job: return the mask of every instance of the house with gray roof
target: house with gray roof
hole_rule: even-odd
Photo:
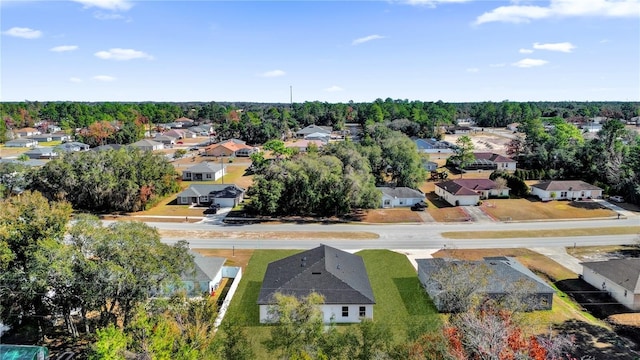
[[[20,138],[16,139],[10,140],[5,143],[5,147],[34,147],[38,145],[38,141],[36,140],[31,139],[27,138]]]
[[[112,150],[116,151],[124,147],[126,145],[116,144],[104,144],[106,145],[101,145],[90,149],[93,151],[107,151]]]
[[[548,310],[552,308],[554,289],[513,257],[487,257],[479,261],[466,261],[440,258],[416,259],[418,267],[418,277],[437,308],[441,312],[450,312],[458,306],[454,301],[465,301],[457,299],[461,295],[466,297],[477,296],[481,299],[491,299],[500,301],[508,297],[516,298],[524,311],[543,310]],[[459,277],[464,284],[449,283],[448,279]]]
[[[627,258],[625,259],[613,259],[604,261],[588,262],[581,263],[583,267],[582,277],[585,281],[598,289],[608,292],[617,302],[634,311],[640,311],[640,258]]]
[[[210,294],[217,290],[222,280],[222,270],[226,259],[221,257],[204,256],[196,252],[192,251],[190,253],[194,258],[194,262],[195,266],[193,270],[187,273],[181,275],[182,286],[190,297],[203,295],[203,293]]]
[[[420,191],[406,187],[376,187],[382,193],[381,204],[381,208],[410,207],[425,200],[425,194]]]
[[[311,134],[318,133],[330,135],[332,131],[331,127],[324,126],[320,126],[313,124],[297,131],[296,133],[296,137],[301,138],[303,138]]]
[[[74,152],[85,151],[89,150],[90,146],[86,144],[79,142],[67,142],[59,145],[54,148],[60,152]]]
[[[28,156],[31,159],[50,159],[58,157],[58,152],[52,147],[35,147],[25,152],[24,155]]]
[[[177,204],[184,205],[189,205],[193,204],[200,205],[218,204],[222,207],[235,207],[243,201],[246,190],[233,184],[192,184],[185,190],[177,194]]]
[[[426,139],[415,138],[413,140],[417,147],[419,152],[426,153],[434,154],[441,153],[449,154],[453,153],[453,149],[446,143],[432,138]]]
[[[226,172],[226,166],[215,162],[202,162],[188,168],[182,172],[182,179],[186,181],[215,181],[224,176]]]
[[[144,151],[151,151],[164,149],[164,145],[163,143],[147,139],[143,139],[138,141],[131,144],[131,146],[136,147]]]
[[[558,200],[572,200],[591,199],[602,198],[602,189],[594,185],[578,180],[566,180],[562,181],[556,180],[546,180],[530,186],[531,194],[538,197],[543,201]]]
[[[367,274],[363,259],[359,256],[325,245],[321,246],[269,263],[264,276],[257,302],[260,310],[260,322],[265,323],[277,321],[273,316],[274,297],[276,293],[301,298],[315,292],[323,296],[324,302],[321,306],[324,323],[351,323],[360,322],[362,318],[372,319],[375,301],[372,288]]]
[[[497,183],[489,179],[456,179],[447,181],[441,182],[435,184],[435,193],[443,200],[454,206],[474,206],[478,204],[481,199],[487,199],[491,197],[509,197],[509,187],[499,187]]]

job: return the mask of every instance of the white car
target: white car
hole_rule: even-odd
[[[620,203],[624,202],[624,198],[621,196],[613,196],[609,197],[609,200],[615,202]]]

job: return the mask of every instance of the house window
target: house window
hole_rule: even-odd
[[[627,291],[625,288],[624,292],[624,296],[627,297]]]
[[[384,206],[389,206],[391,205],[391,201],[389,199],[385,199],[384,202]]]
[[[347,306],[343,306],[342,309],[342,317],[348,317],[349,315],[349,307]]]
[[[211,174],[206,174],[206,178],[209,179],[213,178],[212,177]]]
[[[359,309],[359,316],[361,317],[365,317],[366,315],[366,310],[365,306],[360,306]]]
[[[565,191],[564,191],[560,193],[560,197],[562,198],[566,198],[568,193]]]

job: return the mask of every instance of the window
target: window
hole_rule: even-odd
[[[359,309],[359,317],[365,317],[366,315],[366,310],[365,306],[360,306]]]
[[[568,193],[566,191],[562,191],[560,197],[562,198],[566,198]]]
[[[207,175],[206,173],[206,178],[209,179],[213,178],[212,177],[212,175],[208,173]]]
[[[349,307],[347,306],[343,306],[342,309],[342,317],[348,317],[349,315]]]

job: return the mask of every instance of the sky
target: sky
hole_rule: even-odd
[[[1,0],[0,5],[0,101],[141,101],[178,102],[193,101],[282,103],[312,101],[332,102],[370,102],[379,98],[450,102],[509,101],[640,101],[640,0],[416,0],[362,1],[216,1],[86,0],[62,1]]]

